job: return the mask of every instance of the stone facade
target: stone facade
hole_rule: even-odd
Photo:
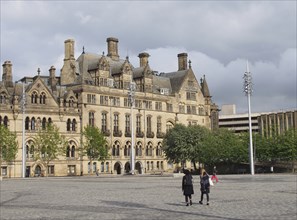
[[[74,56],[75,41],[71,39],[65,41],[65,53],[64,64],[61,70],[60,77],[56,75],[56,68],[51,65],[48,76],[40,74],[40,69],[35,77],[23,77],[19,83],[12,82],[12,62],[6,61],[3,65],[2,80],[0,84],[0,123],[8,127],[11,131],[16,132],[19,149],[16,160],[8,164],[4,161],[2,165],[2,173],[9,177],[22,177],[22,135],[23,127],[25,128],[26,164],[26,176],[37,176],[48,171],[48,175],[59,176],[89,174],[92,166],[93,173],[96,169],[101,173],[123,174],[130,172],[130,153],[132,142],[131,133],[134,133],[135,159],[135,171],[140,174],[164,171],[173,172],[177,165],[168,163],[162,151],[162,140],[167,130],[171,128],[177,123],[188,125],[200,124],[210,129],[218,127],[218,107],[212,102],[205,76],[198,82],[185,53],[178,54],[178,70],[170,73],[156,74],[149,65],[149,53],[139,53],[140,62],[139,67],[135,67],[129,62],[129,58],[121,59],[118,53],[118,38],[107,38],[108,53],[100,55],[83,52],[76,60]],[[34,161],[32,157],[34,150],[34,137],[39,129],[43,129],[47,123],[54,123],[59,127],[61,134],[66,135],[69,146],[66,153],[58,159],[51,162],[48,170],[38,161]],[[97,126],[104,134],[108,142],[110,158],[105,161],[96,161],[91,164],[86,156],[81,157],[79,151],[84,138],[82,134],[83,129],[87,124]],[[25,112],[22,111],[22,103],[23,85],[25,92]],[[135,91],[131,93],[131,85],[135,85]],[[130,100],[135,101],[132,109]]]

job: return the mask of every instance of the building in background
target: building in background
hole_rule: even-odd
[[[293,110],[283,110],[272,112],[261,112],[251,114],[252,126],[252,131],[261,133],[261,134],[266,136],[271,135],[275,130],[277,134],[279,134],[289,129],[297,129],[297,109]],[[237,133],[244,132],[248,132],[249,128],[249,124],[248,113],[236,114],[236,105],[223,105],[219,117],[219,127],[228,129],[233,130]]]
[[[132,145],[131,130],[134,126],[135,142],[135,168],[140,174],[158,171],[174,171],[174,165],[167,162],[162,151],[162,140],[166,132],[177,123],[188,125],[201,125],[213,130],[218,127],[218,108],[212,101],[205,76],[199,82],[196,78],[186,53],[178,53],[178,70],[168,73],[157,74],[149,65],[149,54],[144,52],[139,54],[139,66],[135,67],[129,62],[129,58],[121,59],[118,52],[118,38],[107,38],[107,55],[87,53],[83,50],[81,55],[76,59],[74,50],[75,42],[71,39],[64,41],[65,50],[64,63],[59,76],[56,75],[56,68],[51,66],[48,74],[44,74],[38,69],[36,77],[23,77],[20,83],[14,83],[13,78],[12,63],[6,60],[3,66],[2,80],[0,84],[0,124],[4,124],[11,131],[16,132],[19,145],[19,149],[16,160],[12,164],[3,163],[1,169],[10,177],[20,177],[22,169],[22,114],[21,105],[23,83],[25,87],[25,96],[26,102],[25,115],[26,176],[34,176],[47,172],[49,176],[58,176],[88,174],[91,170],[103,173],[123,174],[130,172],[130,152]],[[34,137],[40,129],[45,129],[47,123],[53,123],[59,127],[61,134],[67,137],[68,143],[65,155],[56,160],[50,162],[48,170],[40,162],[33,159],[34,149]],[[82,131],[86,125],[97,126],[104,134],[108,142],[110,158],[105,161],[94,161],[91,165],[87,157],[81,155],[80,149],[83,141]],[[135,83],[135,106],[132,113],[128,95],[131,83]],[[133,126],[130,125],[133,117]]]

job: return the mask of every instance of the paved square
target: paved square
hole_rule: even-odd
[[[71,220],[108,219],[147,219],[151,220],[158,219],[206,219],[210,220],[223,219],[240,220],[261,219],[280,219],[297,220],[297,176],[288,174],[267,174],[265,175],[219,175],[219,183],[211,188],[210,199],[210,206],[198,204],[200,196],[198,176],[194,176],[194,185],[193,206],[186,207],[181,188],[181,177],[163,176],[129,176],[69,177],[14,179],[5,179],[0,183],[1,189],[1,195],[0,220],[6,220],[10,219],[19,220],[23,219],[30,220],[50,220],[67,219]]]

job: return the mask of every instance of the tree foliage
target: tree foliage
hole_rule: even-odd
[[[46,171],[49,164],[52,160],[58,159],[58,156],[63,155],[65,154],[67,143],[64,136],[59,133],[59,130],[56,125],[48,124],[45,130],[41,130],[39,131],[34,139],[35,144],[34,155],[34,159],[35,161],[39,160],[46,168]],[[46,174],[47,176],[47,171]]]
[[[0,169],[1,167],[3,161],[10,162],[15,159],[17,154],[18,148],[18,144],[16,140],[16,135],[8,130],[4,125],[0,125]],[[1,170],[0,170],[0,174],[1,174]]]
[[[163,140],[163,150],[168,160],[175,163],[187,161],[202,163],[209,166],[212,166],[218,163],[244,163],[249,161],[249,134],[248,132],[236,134],[232,131],[225,129],[218,129],[214,131],[211,131],[204,127],[198,125],[196,126],[185,126],[177,123],[172,129],[168,131]],[[253,134],[253,139],[254,151],[256,148],[256,158],[260,161],[266,162],[283,161],[297,161],[297,135],[296,130],[289,130],[281,134],[275,134],[268,137],[264,137],[256,133]]]
[[[96,160],[97,161],[103,161],[108,158],[108,151],[106,147],[107,143],[105,137],[98,127],[88,126],[84,128],[84,130],[83,134],[85,138],[85,141],[83,145],[83,154],[87,155],[90,160],[90,164],[92,164],[92,161]],[[90,166],[90,171],[92,174],[92,166]]]

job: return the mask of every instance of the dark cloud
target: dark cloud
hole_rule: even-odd
[[[82,51],[83,46],[87,52],[101,53],[106,50],[106,38],[112,36],[119,38],[119,50],[121,57],[129,56],[134,66],[139,66],[137,55],[145,50],[151,54],[150,63],[152,68],[159,71],[173,71],[177,69],[177,54],[181,52],[187,52],[192,62],[192,66],[199,80],[205,73],[214,101],[218,104],[236,104],[238,112],[246,112],[247,101],[242,88],[242,77],[244,73],[247,58],[250,62],[250,69],[253,75],[254,87],[254,93],[252,97],[252,111],[265,111],[292,108],[296,108],[296,1],[156,1],[85,1],[1,1],[1,64],[6,60],[11,60],[13,64],[14,78],[18,79],[25,75],[34,75],[39,66],[45,74],[51,65],[55,65],[59,70],[62,66],[64,49],[64,40],[71,38],[75,39],[77,57]]]

